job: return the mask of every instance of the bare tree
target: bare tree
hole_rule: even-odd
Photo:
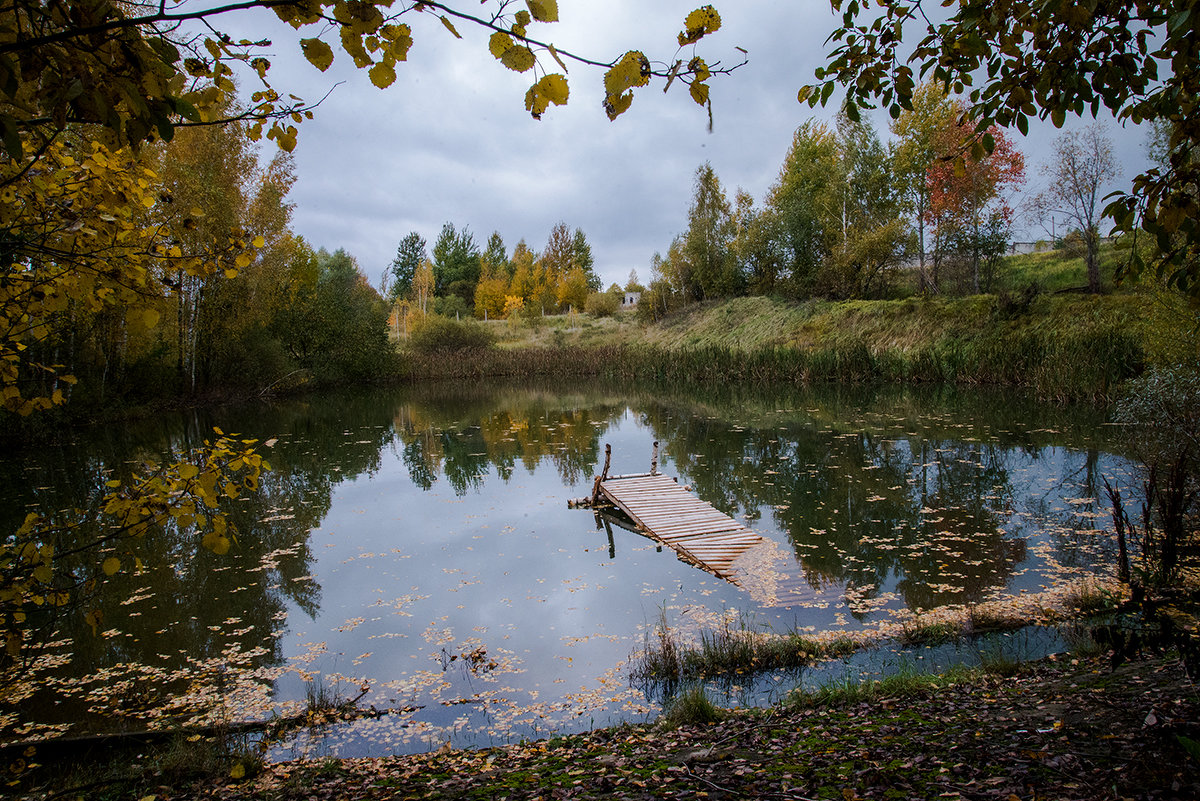
[[[1034,207],[1044,220],[1047,215],[1059,215],[1081,232],[1086,246],[1085,257],[1089,291],[1096,294],[1101,290],[1098,253],[1100,236],[1098,227],[1102,209],[1100,203],[1104,186],[1118,175],[1111,142],[1102,123],[1094,123],[1081,130],[1065,132],[1055,140],[1052,160],[1044,166],[1050,186],[1035,199]]]

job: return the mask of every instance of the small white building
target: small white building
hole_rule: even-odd
[[[641,292],[633,292],[625,291],[622,297],[621,306],[621,310],[628,310],[636,307],[640,298]]]

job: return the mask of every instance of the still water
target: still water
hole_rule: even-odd
[[[272,746],[271,756],[364,756],[427,750],[442,745],[483,746],[654,716],[662,698],[629,682],[627,663],[663,619],[682,636],[726,623],[773,631],[859,631],[947,605],[1017,600],[1112,570],[1111,523],[1099,498],[1105,475],[1127,486],[1129,469],[1100,410],[1044,406],[1015,395],[943,389],[822,387],[755,393],[618,389],[596,385],[491,386],[444,384],[200,412],[86,432],[71,442],[8,457],[0,468],[0,522],[9,527],[33,504],[46,511],[94,506],[106,479],[199,443],[216,427],[273,443],[260,491],[239,501],[237,546],[221,557],[172,532],[145,539],[141,571],[108,577],[99,590],[103,621],[95,633],[76,614],[65,619],[31,696],[0,709],[3,739],[155,726],[221,724],[295,713],[313,687],[324,687],[381,714],[320,727]],[[770,597],[744,590],[678,560],[672,551],[566,503],[588,494],[606,444],[613,446],[613,473],[645,472],[654,440],[661,443],[660,469],[766,539],[768,547],[756,569],[769,572],[779,592]],[[751,677],[729,703],[767,701],[795,684],[795,676]]]

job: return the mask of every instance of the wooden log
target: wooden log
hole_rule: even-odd
[[[659,442],[654,440],[653,445],[650,472],[652,476],[657,474],[659,451]]]

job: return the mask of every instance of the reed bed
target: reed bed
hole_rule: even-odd
[[[1146,361],[1138,336],[1119,326],[1103,325],[1065,333],[1056,329],[982,332],[973,338],[943,337],[920,347],[880,349],[865,340],[846,340],[809,348],[781,344],[748,351],[717,345],[671,349],[650,345],[611,345],[517,348],[480,348],[452,352],[412,352],[405,358],[404,376],[411,379],[559,376],[595,376],[611,379],[674,383],[734,383],[748,385],[803,384],[815,382],[884,383],[944,383],[962,385],[997,385],[1027,388],[1045,399],[1107,401],[1121,381],[1140,374]]]

